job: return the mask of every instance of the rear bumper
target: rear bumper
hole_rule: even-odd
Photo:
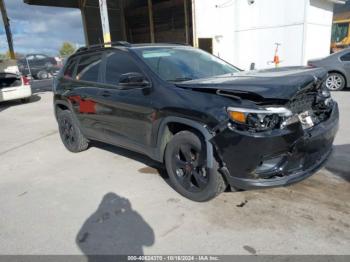
[[[27,98],[31,96],[32,95],[32,91],[30,86],[20,86],[18,87],[14,87],[4,88],[0,90],[0,102],[5,101],[14,100],[18,99]]]
[[[310,176],[322,167],[330,154],[332,150],[333,141],[338,129],[339,121],[339,113],[337,104],[335,103],[332,113],[329,119],[308,130],[303,130],[298,123],[285,130],[277,130],[269,133],[261,134],[248,134],[228,129],[214,137],[212,141],[224,166],[223,165],[222,171],[230,185],[242,189],[251,189],[272,187],[289,185],[300,181]],[[272,159],[278,159],[271,169],[261,171],[260,166]]]

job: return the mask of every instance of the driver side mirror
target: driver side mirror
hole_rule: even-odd
[[[145,76],[139,73],[135,72],[131,72],[131,73],[122,74],[119,79],[119,86],[123,87],[124,88],[129,88],[146,87],[150,86],[150,82],[145,78]]]

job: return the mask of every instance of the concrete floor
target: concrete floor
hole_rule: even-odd
[[[307,180],[289,187],[247,192],[225,193],[209,203],[196,203],[183,198],[172,189],[153,167],[155,163],[142,156],[111,146],[97,145],[82,153],[72,154],[65,149],[60,140],[52,108],[52,93],[39,91],[33,98],[31,104],[5,103],[0,106],[0,254],[124,254],[128,253],[165,254],[350,254],[350,92],[335,93],[334,97],[339,101],[341,109],[341,127],[335,142],[335,150],[326,168]]]

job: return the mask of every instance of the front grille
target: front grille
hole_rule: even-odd
[[[312,118],[314,124],[316,125],[321,122],[325,121],[329,116],[333,107],[333,103],[326,100],[333,101],[328,97],[324,97],[322,94],[322,89],[316,90],[316,87],[315,90],[308,89],[308,91],[298,94],[294,98],[290,100],[287,106],[292,112],[294,115],[298,115],[302,113],[308,112],[308,113]]]
[[[313,111],[313,107],[315,103],[316,99],[316,93],[312,92],[308,93],[305,93],[299,94],[290,101],[288,107],[294,114],[299,114],[308,111],[312,112]]]

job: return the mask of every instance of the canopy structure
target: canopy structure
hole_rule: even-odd
[[[71,8],[79,8],[81,12],[86,42],[86,44],[97,44],[102,42],[106,38],[103,32],[105,28],[106,16],[108,16],[110,36],[112,41],[146,42],[178,42],[191,44],[193,41],[192,16],[192,1],[188,0],[92,0],[23,0],[24,3],[32,5]],[[101,5],[105,8],[99,9]]]

